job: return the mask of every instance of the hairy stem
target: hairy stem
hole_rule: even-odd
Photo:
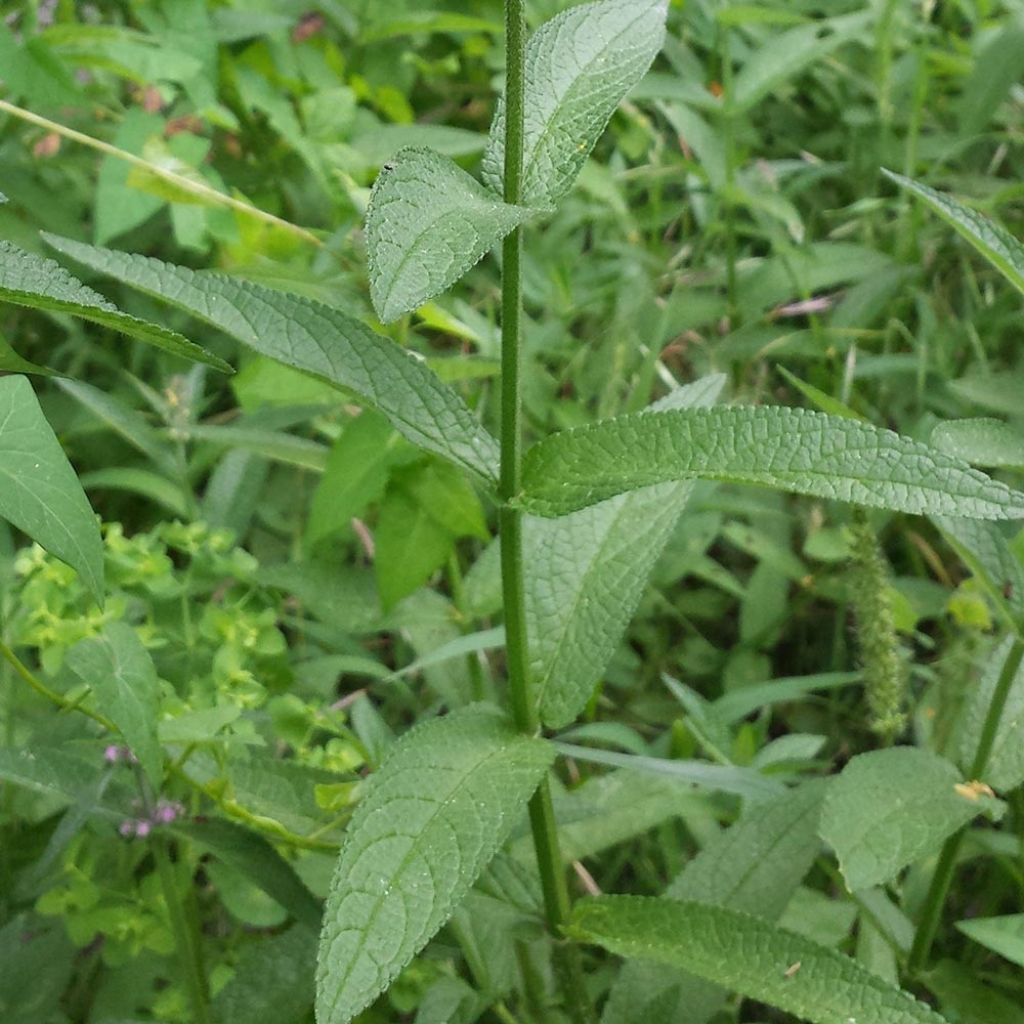
[[[946,900],[955,872],[957,856],[966,831],[966,826],[950,837],[943,846],[925,901],[924,911],[915,936],[908,962],[908,972],[915,976],[926,966],[941,919]],[[1024,641],[1016,639],[1007,656],[995,688],[969,772],[970,779],[980,779],[986,770],[1010,691],[1024,658]]]
[[[522,733],[535,734],[540,727],[530,688],[528,640],[526,627],[522,530],[523,514],[508,504],[520,491],[522,464],[522,377],[521,354],[522,284],[522,230],[518,227],[503,242],[502,301],[501,453],[499,527],[510,702],[515,725]],[[529,803],[530,821],[544,898],[545,915],[556,942],[557,967],[567,1011],[581,1024],[592,1019],[577,952],[560,942],[560,933],[569,920],[571,907],[564,863],[560,852],[549,786],[545,779]],[[525,0],[505,0],[507,65],[505,109],[504,202],[518,206],[522,201],[525,70]]]

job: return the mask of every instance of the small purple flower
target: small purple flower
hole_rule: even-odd
[[[158,802],[153,815],[154,823],[165,824],[170,824],[183,814],[185,809],[181,803],[174,801],[169,801],[161,799]]]
[[[122,750],[123,749],[116,745],[107,745],[104,751],[104,761],[109,764],[117,763],[121,758]]]
[[[149,835],[152,829],[152,822],[142,819],[135,823],[135,836],[138,838],[144,838]]]
[[[130,819],[126,819],[119,826],[118,830],[121,836],[125,838],[132,838],[136,833],[136,822]]]

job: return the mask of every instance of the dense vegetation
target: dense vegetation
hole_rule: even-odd
[[[1024,1024],[1024,361],[1024,7],[1019,0],[686,0],[431,0],[114,0],[0,3],[0,1020],[5,1024],[334,1024],[595,1021],[607,1024]]]

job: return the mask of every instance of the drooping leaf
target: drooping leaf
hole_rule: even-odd
[[[407,963],[440,928],[509,833],[552,760],[553,750],[546,742],[515,733],[496,712],[477,706],[423,724],[404,736],[389,753],[353,817],[337,865],[325,913],[317,971],[317,1015],[322,1024],[344,1024],[373,1001]]]
[[[542,721],[551,728],[561,728],[574,720],[591,696],[639,602],[648,579],[689,496],[690,483],[665,483],[620,496],[560,518],[527,517],[524,524],[525,599],[531,658],[532,685]],[[651,410],[712,406],[726,381],[723,375],[715,375],[673,392]]]
[[[132,627],[123,622],[112,622],[105,625],[100,635],[80,641],[69,650],[66,657],[68,667],[93,690],[100,708],[117,726],[135,755],[153,787],[159,789],[162,777],[162,752],[157,736],[160,690],[158,677],[151,657]]]
[[[820,497],[917,514],[942,514],[973,518],[1024,518],[1024,496],[945,454],[884,429],[807,410],[776,407],[736,407],[632,414],[551,435],[530,449],[525,457],[521,506],[528,511],[553,516],[583,508],[623,492],[668,481],[702,478],[772,487]]]
[[[570,8],[546,23],[529,39],[526,50],[523,202],[542,208],[553,207],[569,190],[619,103],[649,68],[663,43],[668,0],[602,0]],[[498,195],[503,190],[505,109],[500,99],[483,162],[483,178]]]
[[[898,185],[919,197],[930,208],[949,224],[1018,289],[1024,293],[1024,245],[1003,227],[949,196],[904,176],[885,170],[884,174]]]
[[[529,209],[506,205],[448,158],[426,148],[403,149],[384,166],[373,187],[366,217],[366,238],[371,296],[380,319],[386,324],[415,309],[451,286],[512,230],[533,215]]]
[[[983,780],[999,792],[1007,793],[1024,783],[1024,662],[1018,666],[1009,688],[993,741]],[[961,728],[958,761],[965,769],[974,760],[997,685],[1004,670],[1008,670],[1007,660],[1011,657],[1014,639],[1008,638],[993,649],[980,682],[969,694]]]
[[[569,931],[572,936],[620,955],[646,959],[695,974],[722,987],[787,1012],[814,1024],[848,1024],[851,1019],[860,1024],[946,1024],[945,1020],[913,996],[885,982],[852,959],[748,914],[707,904],[630,896],[603,896],[577,903]]]
[[[0,515],[37,542],[49,552],[75,569],[97,600],[103,598],[103,548],[98,523],[79,482],[40,408],[31,384],[21,375],[0,379]]]
[[[776,921],[817,857],[821,844],[817,834],[824,787],[812,782],[776,798],[752,805],[733,826],[718,834],[691,860],[664,893],[666,899],[698,901],[723,906]],[[662,965],[633,960],[624,965],[612,987],[601,1024],[667,1024],[684,1019],[690,1024],[701,1024],[721,1007],[727,995],[720,987],[701,978]]]
[[[978,918],[957,922],[957,928],[976,942],[995,952],[1019,966],[1024,967],[1024,914],[1014,914],[996,917]]]
[[[5,241],[0,241],[0,300],[31,308],[73,315],[109,328],[187,359],[206,364],[225,372],[232,372],[229,365],[176,332],[124,313],[102,296],[80,282],[54,261],[25,251]]]
[[[498,457],[497,443],[455,392],[440,381],[419,359],[348,315],[309,298],[273,290],[255,283],[212,272],[197,272],[146,257],[118,252],[46,235],[47,243],[79,262],[177,306],[220,329],[260,353],[354,393],[382,410],[407,439],[492,481]]]
[[[821,835],[836,852],[847,887],[853,891],[887,883],[910,863],[936,852],[946,838],[983,812],[999,818],[1004,804],[964,783],[956,766],[935,753],[912,747],[896,747],[855,756],[830,784],[822,816]]]

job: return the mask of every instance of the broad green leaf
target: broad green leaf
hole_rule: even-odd
[[[946,1024],[945,1020],[911,995],[887,983],[851,959],[763,920],[734,910],[705,904],[630,896],[605,896],[578,902],[568,932],[578,940],[595,944],[619,955],[642,958],[690,972],[720,986],[792,1014],[813,1024],[878,1024]]]
[[[1024,661],[1018,668],[1009,689],[993,742],[987,765],[983,774],[983,780],[999,792],[1006,793],[1024,783]],[[979,685],[973,687],[967,699],[960,735],[958,762],[965,767],[971,764],[977,751],[993,696],[1015,641],[1008,638],[993,649]]]
[[[944,840],[982,812],[999,817],[1004,804],[965,785],[956,766],[939,755],[914,747],[896,747],[855,756],[830,784],[822,816],[821,835],[835,851],[849,891],[854,891],[888,883],[906,866],[937,851]]]
[[[600,0],[568,9],[542,25],[527,42],[526,61],[523,202],[541,208],[553,207],[569,190],[621,100],[649,69],[664,40],[667,0]],[[499,101],[482,167],[484,181],[500,195],[504,176],[505,106]]]
[[[995,990],[979,978],[976,970],[966,964],[946,959],[922,975],[922,981],[939,999],[941,1010],[952,1020],[957,1020],[965,1024],[1024,1024],[1024,1009],[1018,1001]]]
[[[686,482],[661,484],[616,497],[561,518],[526,517],[524,525],[525,600],[531,659],[532,684],[542,721],[551,728],[561,728],[573,721],[589,700],[638,605],[652,569],[688,499],[692,485]],[[724,375],[715,375],[675,391],[652,409],[705,407],[713,404],[725,383]]]
[[[7,1024],[32,1024],[61,1019],[60,1001],[75,971],[76,951],[60,921],[19,914],[8,920],[0,930],[0,1018]]]
[[[77,280],[55,261],[29,253],[5,241],[0,241],[0,300],[44,311],[69,314],[114,330],[187,359],[206,364],[225,372],[232,372],[229,365],[176,332],[124,313],[102,296]]]
[[[382,170],[373,187],[366,217],[366,238],[371,297],[382,322],[388,323],[426,303],[456,282],[504,237],[533,214],[529,210],[504,204],[450,159],[426,148],[401,150]]]
[[[957,928],[976,942],[995,952],[1019,966],[1024,967],[1024,913],[997,917],[979,918],[957,922]]]
[[[0,379],[0,516],[25,533],[52,554],[74,568],[97,600],[103,598],[103,548],[98,523],[79,482],[40,408],[31,384],[21,375]]]
[[[193,820],[175,823],[174,831],[189,838],[212,853],[225,864],[245,875],[274,900],[289,911],[296,920],[311,929],[317,929],[321,922],[321,908],[319,902],[300,879],[293,868],[264,837],[241,826],[220,818],[200,818]]]
[[[123,622],[110,622],[98,636],[79,641],[66,653],[67,666],[92,689],[100,709],[117,725],[155,790],[160,788],[163,771],[162,751],[157,736],[160,694],[160,686],[153,660],[132,627]]]
[[[980,32],[975,38],[985,42],[975,56],[974,67],[964,86],[958,108],[961,135],[966,136],[979,133],[989,124],[1010,89],[1024,74],[1024,21],[1018,17],[1007,24],[993,36]]]
[[[79,262],[177,306],[220,329],[260,353],[354,393],[382,410],[407,439],[493,481],[498,458],[498,445],[454,390],[447,387],[415,356],[343,312],[308,298],[273,290],[254,283],[213,272],[197,272],[149,258],[95,247],[47,235],[48,244]]]
[[[219,1024],[252,1024],[256,1021],[272,1021],[276,1024],[295,1024],[308,1013],[314,998],[313,964],[315,960],[317,940],[316,931],[297,925],[280,934],[256,939],[243,949],[232,978],[217,994],[211,1004],[214,1020]]]
[[[776,921],[817,857],[821,844],[817,835],[824,787],[812,782],[776,798],[751,806],[734,825],[718,834],[692,859],[665,892],[665,899],[693,900],[727,907]],[[717,985],[675,969],[636,960],[624,965],[610,992],[601,1024],[670,1024],[685,1019],[688,1024],[701,1024],[721,1007],[727,994]]]
[[[1024,435],[1000,420],[989,418],[978,418],[944,422],[937,425],[931,436],[931,443],[942,451],[973,465],[987,467],[1024,467]]]
[[[1019,290],[1024,292],[1024,245],[999,224],[985,217],[951,197],[904,176],[885,170],[884,174],[898,185],[916,195],[965,239]]]
[[[984,519],[1024,518],[1024,496],[945,454],[884,429],[807,410],[776,407],[739,407],[632,414],[555,434],[532,447],[525,456],[521,508],[547,517],[575,511],[627,491],[668,481],[702,478],[772,487],[820,497],[917,514],[941,514]]]
[[[325,913],[317,970],[317,1017],[321,1024],[344,1024],[370,1004],[444,923],[504,841],[551,762],[554,750],[543,741],[515,733],[497,713],[475,706],[416,727],[395,744],[355,812],[340,855]]]
[[[1024,387],[1024,372],[1013,370],[1004,370],[997,372],[971,372],[962,377],[947,383],[948,390],[964,401],[977,405],[988,411],[1016,417],[1021,414],[1020,396]]]

